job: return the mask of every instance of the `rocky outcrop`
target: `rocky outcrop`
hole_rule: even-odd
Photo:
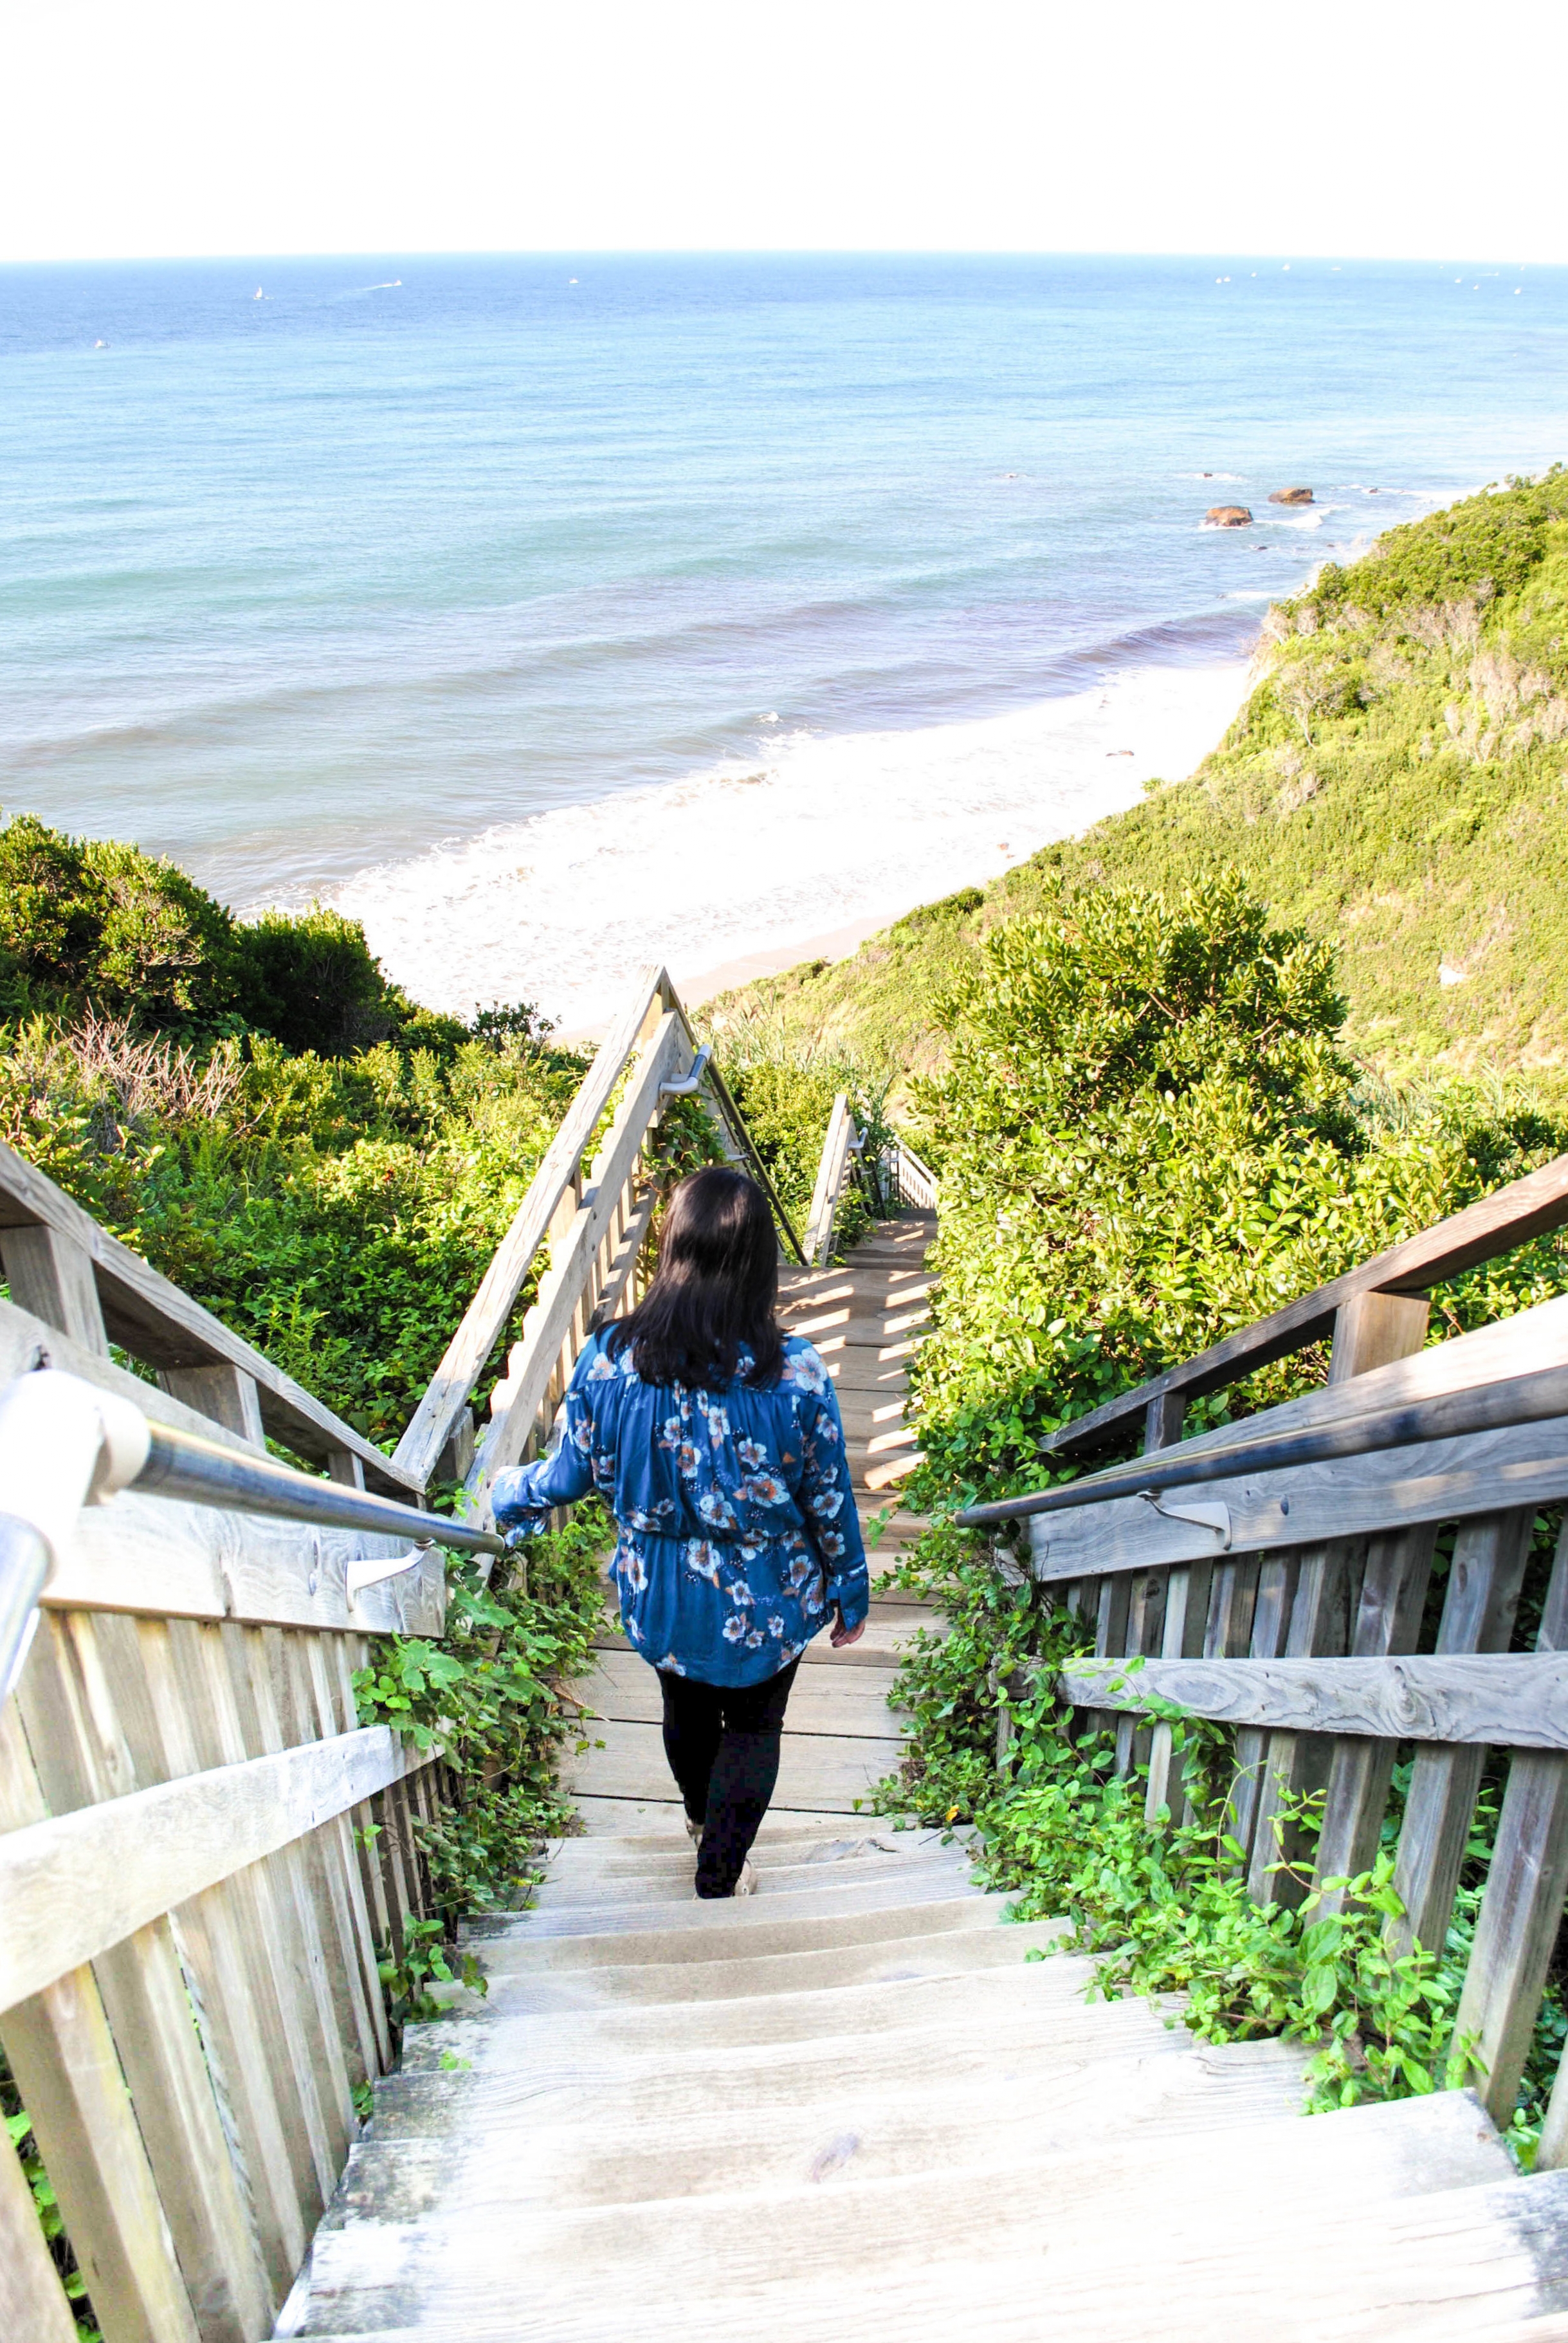
[[[1251,525],[1253,518],[1251,508],[1237,505],[1222,505],[1209,508],[1205,519],[1209,525],[1221,528],[1238,528]]]
[[[1292,507],[1311,506],[1315,501],[1313,489],[1307,487],[1292,487],[1270,493],[1269,501],[1277,505]]]

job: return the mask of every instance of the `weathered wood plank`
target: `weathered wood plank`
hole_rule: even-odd
[[[371,1484],[404,1496],[422,1486],[283,1372],[106,1231],[50,1180],[9,1146],[0,1143],[0,1223],[9,1228],[43,1227],[74,1242],[88,1257],[108,1335],[153,1366],[182,1367],[227,1363],[255,1378],[266,1430],[298,1453],[324,1462],[332,1448],[346,1448],[360,1456]]]
[[[169,2226],[177,2259],[206,2343],[252,2343],[276,2308],[248,2213],[244,2179],[231,2159],[201,2034],[193,2025],[186,1980],[170,1920],[162,1915],[95,1956],[96,1979]],[[16,1695],[41,1787],[55,1815],[131,1793],[137,1778],[89,1616],[44,1621]]]
[[[484,1508],[494,1473],[516,1461],[536,1421],[578,1307],[588,1273],[619,1197],[632,1177],[665,1081],[685,1045],[678,1017],[667,1012],[642,1051],[606,1141],[594,1165],[590,1197],[577,1212],[560,1254],[543,1281],[514,1364],[509,1360],[503,1413],[492,1421],[467,1486]]]
[[[279,1849],[429,1761],[379,1725],[269,1755],[227,1764],[43,1821],[0,1836],[0,1892],[7,1925],[0,1946],[0,2009],[103,1952],[167,1910]]]
[[[0,2332],[20,2343],[77,2343],[78,2330],[45,2241],[32,2192],[18,2158],[5,2141],[0,2141]]]
[[[4,2010],[0,2041],[26,2107],[106,2343],[199,2343],[198,2331],[93,1970],[85,1965],[55,1976],[44,1989]],[[28,1836],[47,1806],[27,1752],[15,1704],[0,1708],[0,1827],[10,1839]]]
[[[1568,1497],[1568,1417],[1458,1438],[1417,1443],[1270,1473],[1221,1478],[1193,1485],[1191,1498],[1229,1507],[1231,1553],[1278,1548],[1284,1537],[1305,1545],[1518,1507],[1533,1510]],[[1133,1495],[1030,1520],[1031,1572],[1042,1583],[1213,1557],[1220,1541],[1212,1529],[1171,1519]],[[1180,1486],[1161,1493],[1164,1505],[1181,1503],[1186,1493]]]
[[[651,1009],[660,1007],[661,970],[649,968],[639,974],[631,1003],[606,1037],[550,1145],[396,1450],[394,1462],[421,1488],[426,1484],[508,1318],[565,1192],[571,1184],[627,1063],[648,1027]]]
[[[1396,1855],[1394,1886],[1404,1908],[1404,1918],[1392,1923],[1388,1933],[1396,1952],[1407,1952],[1414,1942],[1436,1950],[1445,1939],[1484,1758],[1482,1745],[1419,1748],[1416,1753]],[[1533,1507],[1463,1522],[1456,1539],[1436,1642],[1436,1655],[1507,1653],[1533,1534]]]
[[[1264,1318],[1062,1428],[1041,1444],[1057,1453],[1078,1453],[1121,1434],[1151,1402],[1179,1392],[1190,1398],[1224,1387],[1262,1366],[1329,1334],[1340,1309],[1363,1292],[1416,1295],[1568,1220],[1568,1157],[1562,1157]]]
[[[1478,2087],[1493,2120],[1503,2126],[1512,2118],[1568,1889],[1568,1755],[1532,1750],[1516,1752],[1513,1757],[1483,1901],[1455,2021],[1455,2036],[1473,2036],[1482,2077]],[[1559,1539],[1536,1647],[1538,1653],[1568,1655],[1568,1531],[1567,1526]]]
[[[1323,1885],[1328,1880],[1360,1876],[1371,1867],[1376,1853],[1397,1751],[1395,1740],[1345,1736],[1336,1743],[1326,1791],[1314,1872],[1323,1912],[1332,1912],[1342,1905],[1343,1890]],[[1431,1574],[1436,1531],[1431,1523],[1370,1541],[1350,1650],[1352,1658],[1374,1658],[1413,1651],[1418,1637]]]
[[[1064,1701],[1146,1711],[1151,1702],[1168,1702],[1212,1721],[1293,1733],[1336,1733],[1473,1747],[1491,1745],[1552,1750],[1568,1748],[1568,1654],[1474,1654],[1447,1656],[1394,1655],[1385,1659],[1358,1658],[1148,1661],[1130,1674],[1125,1662],[1076,1660],[1058,1676]]]

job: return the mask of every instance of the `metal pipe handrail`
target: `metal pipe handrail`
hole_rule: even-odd
[[[266,1457],[245,1453],[148,1420],[148,1459],[129,1486],[141,1493],[335,1527],[409,1536],[415,1543],[498,1556],[508,1550],[502,1538],[439,1515],[303,1473]]]
[[[1087,1506],[1117,1498],[1141,1496],[1181,1486],[1322,1462],[1389,1448],[1465,1436],[1568,1414],[1568,1367],[1555,1367],[1456,1393],[1372,1412],[1348,1422],[1292,1433],[1279,1433],[1182,1456],[1179,1449],[1142,1457],[1070,1483],[964,1509],[953,1516],[960,1526],[970,1527]]]

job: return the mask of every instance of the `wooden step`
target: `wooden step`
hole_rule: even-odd
[[[785,1733],[774,1809],[854,1812],[857,1801],[868,1800],[876,1783],[898,1770],[903,1745],[892,1732],[883,1736]],[[662,1792],[670,1782],[659,1727],[647,1724],[608,1722],[595,1725],[589,1747],[568,1754],[562,1761],[561,1781],[570,1794],[638,1798]]]

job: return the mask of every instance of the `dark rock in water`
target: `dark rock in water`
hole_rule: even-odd
[[[1294,487],[1270,493],[1269,501],[1282,506],[1309,506],[1314,503],[1314,493],[1311,488]]]
[[[1210,525],[1223,528],[1237,528],[1251,525],[1253,517],[1249,508],[1237,505],[1224,505],[1209,508],[1205,518]]]

